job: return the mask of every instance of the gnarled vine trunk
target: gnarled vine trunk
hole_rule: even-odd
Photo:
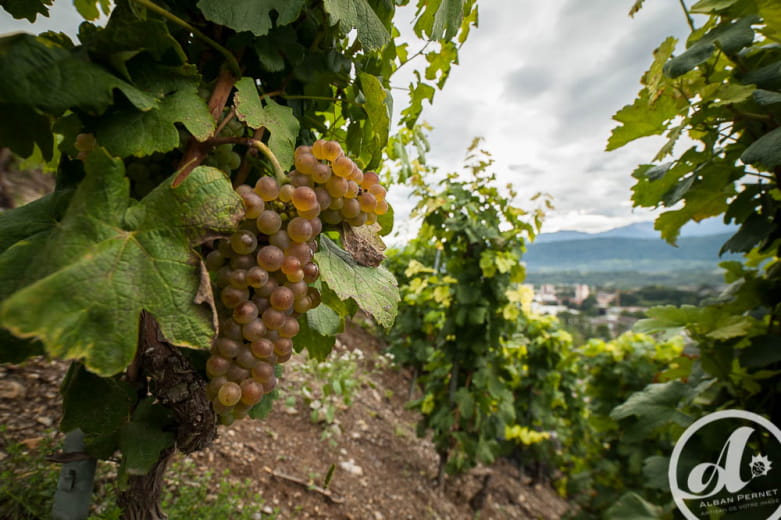
[[[130,377],[148,381],[148,390],[160,403],[171,410],[177,425],[175,446],[162,452],[159,459],[146,475],[129,477],[128,489],[119,492],[117,503],[123,512],[122,520],[161,520],[167,518],[159,504],[163,486],[163,477],[173,453],[178,449],[184,453],[190,453],[204,449],[217,437],[216,416],[206,395],[205,388],[206,383],[177,348],[164,340],[160,334],[159,326],[150,313],[142,312],[141,317],[137,358],[133,366],[137,372]]]

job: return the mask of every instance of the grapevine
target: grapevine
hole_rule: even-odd
[[[295,168],[280,181],[270,176],[260,176],[254,187],[244,184],[235,188],[245,207],[244,218],[235,232],[228,237],[217,241],[205,257],[206,266],[213,275],[220,322],[219,333],[212,345],[205,369],[209,378],[207,393],[223,423],[228,424],[247,415],[250,409],[276,387],[275,365],[286,362],[293,353],[293,339],[299,332],[299,317],[320,304],[321,296],[314,284],[319,279],[319,269],[313,258],[317,248],[317,238],[325,227],[370,225],[376,223],[377,216],[387,213],[386,191],[375,172],[363,172],[335,141],[317,140],[313,146],[298,146],[295,151]]]

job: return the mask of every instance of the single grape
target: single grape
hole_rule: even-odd
[[[299,314],[303,314],[312,308],[313,308],[312,303],[312,299],[308,295],[295,299],[293,308],[295,312]]]
[[[301,269],[302,265],[301,260],[294,256],[286,256],[281,267],[281,271],[286,274],[286,275],[299,269]]]
[[[257,341],[265,337],[267,330],[261,319],[256,317],[256,318],[243,325],[241,328],[242,339],[250,342]],[[257,306],[255,306],[256,310]]]
[[[254,356],[251,350],[245,347],[238,353],[234,361],[238,366],[247,370],[251,370],[255,365],[258,361]]]
[[[297,242],[292,244],[285,250],[285,254],[297,258],[299,261],[299,267],[308,262],[313,258],[313,252],[310,246],[305,242]]]
[[[288,316],[282,326],[278,331],[281,338],[291,338],[297,335],[299,331],[300,327],[298,321],[294,317]],[[275,353],[280,354],[275,349]]]
[[[376,201],[384,201],[387,193],[385,188],[379,184],[373,184],[368,188],[368,192],[375,196]]]
[[[246,192],[241,194],[241,196],[245,209],[245,218],[249,219],[256,218],[264,209],[264,200],[253,192]]]
[[[360,184],[361,188],[365,190],[369,189],[373,185],[379,183],[379,176],[374,172],[364,172],[363,176],[363,180]]]
[[[264,324],[269,330],[276,331],[283,325],[286,318],[287,317],[285,313],[272,307],[264,311],[262,315],[262,319]]]
[[[293,344],[291,339],[287,337],[282,337],[274,342],[274,351],[279,360],[280,359],[292,353],[293,349]]]
[[[389,209],[389,206],[386,200],[382,200],[377,202],[377,205],[375,209],[375,214],[378,215],[383,215],[387,213]]]
[[[296,170],[303,174],[307,175],[311,175],[314,171],[318,162],[314,155],[310,153],[299,153],[295,155],[294,162]]]
[[[237,269],[231,270],[228,274],[228,284],[232,287],[239,289],[243,289],[248,286],[247,277],[247,271],[243,269]]]
[[[280,285],[278,281],[274,278],[270,277],[266,283],[260,288],[255,290],[256,296],[260,298],[267,299],[270,295],[273,290]],[[260,308],[260,305],[257,306]]]
[[[302,186],[306,186],[313,187],[314,183],[312,178],[299,172],[295,170],[289,174],[290,183],[295,187]]]
[[[287,224],[287,232],[290,238],[295,242],[308,242],[312,237],[312,226],[308,219],[301,217],[295,217]]]
[[[292,201],[292,194],[295,188],[292,184],[288,183],[281,186],[279,191],[278,198],[281,201],[286,203]]]
[[[328,193],[332,198],[338,198],[342,197],[346,194],[348,185],[348,181],[341,177],[333,176],[326,182],[325,186]]]
[[[218,338],[214,343],[213,348],[214,352],[227,359],[231,359],[236,356],[241,349],[241,345],[240,342],[225,338]]]
[[[332,162],[336,160],[339,156],[343,154],[342,149],[338,142],[334,141],[326,141],[322,146],[322,151],[325,159]]]
[[[233,320],[238,324],[244,325],[249,323],[258,317],[258,307],[251,301],[244,301],[237,306],[233,311]]]
[[[322,229],[322,222],[319,218],[315,217],[309,219],[312,229],[312,237],[315,237],[321,233]]]
[[[275,199],[278,197],[280,188],[278,182],[272,177],[265,176],[258,179],[254,188],[255,193],[263,200],[267,202]]]
[[[332,176],[332,171],[330,167],[326,164],[318,163],[310,177],[314,183],[323,184],[327,182]]]
[[[291,289],[285,286],[281,286],[274,289],[269,298],[272,308],[282,311],[286,311],[292,307],[295,297]],[[275,327],[271,327],[269,328],[275,329]]]
[[[275,211],[270,209],[266,209],[257,217],[256,224],[257,230],[266,235],[271,236],[280,230],[282,223],[281,216]]]
[[[209,271],[216,271],[220,269],[225,263],[226,259],[219,250],[214,250],[207,254],[204,261],[206,266]]]
[[[254,288],[259,288],[266,284],[268,280],[269,276],[268,272],[256,265],[247,270],[245,278],[247,285],[248,285]]]
[[[240,385],[241,391],[241,395],[240,402],[248,406],[252,406],[258,403],[262,398],[264,394],[264,389],[263,385],[251,379],[242,381]]]
[[[253,379],[261,383],[265,383],[270,381],[274,376],[274,369],[272,365],[268,363],[260,361],[253,368],[251,372]],[[270,351],[269,355],[273,353],[274,345],[269,341],[268,344]]]
[[[315,207],[318,203],[318,198],[315,190],[307,186],[301,186],[294,189],[292,196],[292,201],[297,210],[302,211],[306,211]]]
[[[206,387],[206,393],[210,400],[215,400],[219,390],[228,380],[226,376],[222,375],[211,378],[209,382]]]
[[[291,244],[292,242],[287,234],[286,229],[281,229],[269,237],[269,243],[283,250],[287,249]]]
[[[233,321],[232,317],[226,317],[221,319],[219,325],[219,334],[221,337],[237,341],[240,341],[242,338],[242,327],[234,321]]]
[[[337,225],[341,223],[343,219],[341,213],[337,210],[329,209],[321,213],[322,220],[328,224],[333,225]]]
[[[326,159],[324,147],[326,140],[319,139],[313,143],[311,151],[314,156],[319,160],[324,160]]]
[[[206,362],[206,372],[210,379],[218,376],[222,376],[226,374],[231,364],[230,360],[218,355],[211,355]]]
[[[255,259],[253,255],[243,255],[232,257],[230,261],[230,267],[233,269],[239,269],[246,270],[252,267],[256,264]]]
[[[376,210],[377,201],[373,194],[369,192],[365,191],[359,195],[357,199],[359,203],[361,211],[368,213],[372,213]]]
[[[317,280],[319,276],[319,269],[318,265],[312,262],[309,262],[303,266],[304,276],[304,281],[309,284]]]
[[[337,176],[347,178],[352,174],[355,165],[351,159],[343,155],[337,157],[337,159],[333,161],[332,167],[333,173]]]
[[[356,199],[345,199],[344,204],[340,212],[342,217],[346,220],[358,217],[361,211],[360,202]]]
[[[362,212],[357,216],[351,219],[347,219],[347,223],[354,227],[358,227],[362,226],[366,224],[367,218],[367,214]]]
[[[273,355],[273,345],[272,341],[265,337],[250,343],[250,349],[253,354],[256,358],[261,360],[266,359]]]
[[[285,256],[281,249],[272,245],[262,247],[258,252],[256,260],[258,265],[269,272],[277,271],[281,266]],[[289,233],[289,225],[288,227],[288,235]]]
[[[351,199],[355,199],[358,195],[360,191],[359,185],[353,180],[349,180],[347,183],[347,190],[343,198]]]
[[[249,300],[249,291],[245,288],[241,289],[230,286],[225,286],[220,293],[220,300],[226,308],[232,309],[236,307],[244,301]]]
[[[240,386],[234,382],[228,381],[222,385],[218,392],[217,398],[219,403],[225,406],[232,406],[239,402],[242,394]]]

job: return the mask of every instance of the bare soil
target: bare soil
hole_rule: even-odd
[[[339,337],[338,349],[362,351],[361,369],[372,377],[363,381],[353,403],[338,413],[336,423],[342,433],[323,440],[324,424],[312,422],[308,405],[300,397],[292,407],[284,398],[276,401],[269,417],[262,421],[244,420],[220,429],[217,441],[208,449],[190,456],[195,465],[219,473],[228,468],[232,477],[251,480],[258,495],[263,498],[269,509],[278,510],[280,519],[387,520],[559,519],[569,507],[548,485],[529,485],[510,462],[500,461],[489,468],[479,467],[460,476],[447,478],[444,492],[440,492],[434,483],[438,460],[432,443],[415,435],[416,413],[404,407],[410,384],[409,374],[377,363],[383,347],[376,338],[359,327],[352,326]],[[58,386],[67,367],[64,363],[35,359],[20,365],[0,365],[0,423],[7,428],[6,436],[36,448],[44,436],[52,436],[61,416]],[[296,396],[297,385],[303,384],[301,371],[288,369],[280,384],[288,396]],[[475,511],[469,503],[484,487],[482,508]],[[328,487],[324,489],[324,481],[332,464],[335,470]],[[4,455],[0,445],[0,465]]]

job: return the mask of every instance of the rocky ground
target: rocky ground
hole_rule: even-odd
[[[302,360],[291,360],[281,383],[282,395],[265,421],[243,420],[228,428],[220,427],[219,438],[209,449],[188,457],[193,465],[219,473],[228,468],[232,477],[249,479],[269,511],[276,510],[280,519],[390,520],[421,519],[557,519],[567,511],[567,503],[546,485],[531,485],[520,478],[518,469],[504,460],[489,468],[477,468],[461,476],[447,479],[443,493],[433,484],[438,458],[430,441],[415,436],[416,413],[404,408],[410,383],[408,375],[390,366],[377,339],[355,325],[341,336],[333,356],[358,367],[347,379],[355,384],[351,405],[339,405],[333,421],[312,422],[312,409],[330,402],[320,393],[315,377]],[[6,427],[5,440],[22,441],[34,450],[57,425],[61,414],[57,389],[67,365],[36,359],[21,365],[0,365],[0,423]],[[333,465],[333,473],[326,489],[325,479]],[[0,444],[0,466],[4,455]]]

